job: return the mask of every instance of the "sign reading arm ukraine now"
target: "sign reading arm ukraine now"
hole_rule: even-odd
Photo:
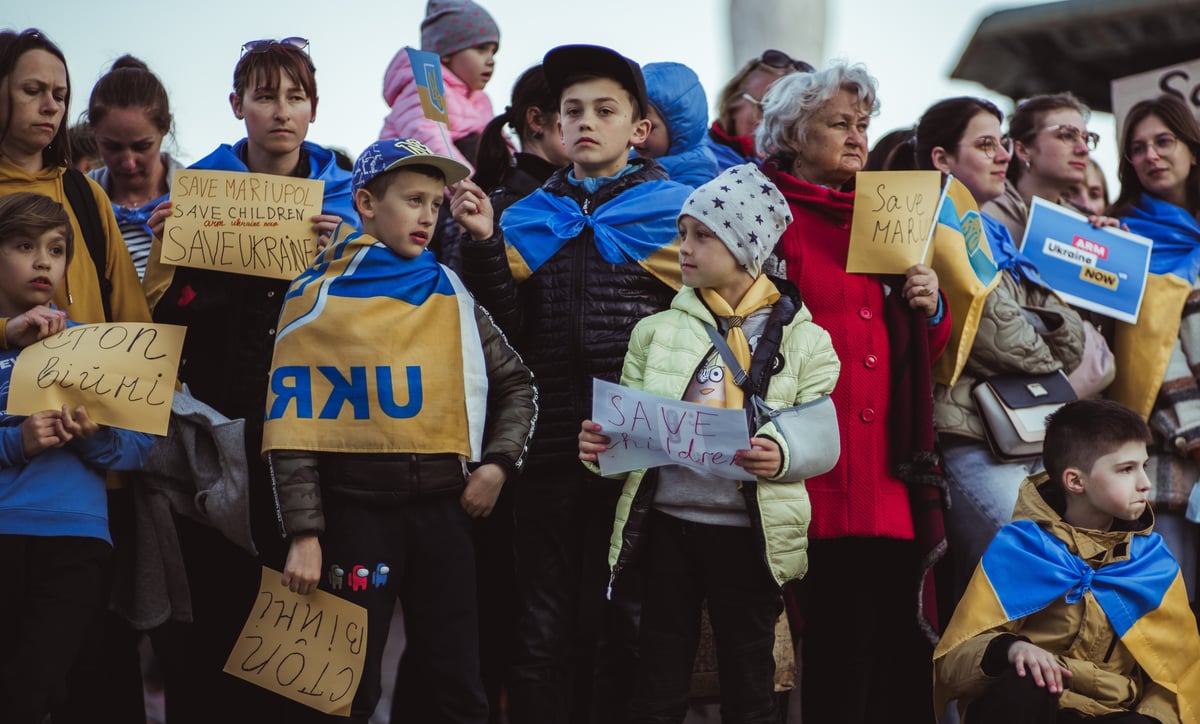
[[[1021,250],[1035,264],[1043,281],[1068,303],[1132,324],[1136,324],[1145,289],[1152,245],[1150,239],[1115,228],[1098,228],[1091,226],[1083,215],[1035,196]]]
[[[472,298],[458,278],[426,251],[414,259],[401,258],[382,243],[365,234],[353,234],[329,246],[310,269],[295,280],[287,293],[278,330],[268,392],[263,452],[275,449],[335,452],[390,453],[454,453],[479,460],[487,395],[487,378]]]

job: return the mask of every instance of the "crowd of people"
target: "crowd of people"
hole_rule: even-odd
[[[1068,92],[1023,99],[1008,118],[989,100],[964,96],[935,101],[911,127],[868,144],[882,93],[865,66],[837,61],[822,69],[770,48],[738,69],[711,106],[695,73],[682,62],[640,64],[600,45],[560,45],[520,76],[498,116],[485,92],[502,42],[497,21],[473,0],[428,0],[420,47],[441,57],[449,130],[425,116],[409,53],[401,48],[382,76],[388,112],[378,140],[354,158],[305,140],[319,100],[308,40],[294,36],[245,43],[227,100],[246,137],[215,149],[191,168],[321,180],[325,195],[312,223],[320,254],[296,281],[171,265],[160,254],[179,162],[164,148],[176,123],[163,82],[138,58],[123,55],[91,90],[80,127],[68,127],[73,90],[62,50],[38,29],[0,33],[0,403],[19,350],[80,323],[153,322],[186,327],[177,395],[219,422],[240,421],[240,436],[221,454],[245,467],[232,527],[183,506],[170,511],[170,599],[132,616],[117,601],[154,599],[129,564],[143,551],[143,470],[161,438],[95,424],[83,406],[0,418],[0,621],[0,722],[144,722],[142,640],[150,640],[170,722],[336,720],[223,672],[267,564],[295,594],[326,591],[367,608],[366,662],[349,717],[365,723],[379,705],[392,606],[399,600],[407,636],[391,702],[390,721],[536,724],[682,722],[693,699],[719,697],[722,722],[781,722],[797,708],[806,722],[936,721],[951,700],[966,722],[1200,722],[1200,640],[1192,614],[1199,540],[1188,501],[1200,476],[1200,125],[1185,102],[1171,94],[1140,101],[1125,115],[1115,201],[1096,162],[1088,109]],[[970,192],[997,279],[974,313],[967,342],[934,266],[918,264],[895,276],[847,272],[857,173],[866,169],[941,171]],[[605,477],[597,461],[614,443],[592,411],[597,378],[670,399],[735,410],[834,407],[839,448],[815,450],[778,417],[749,414],[749,439],[733,458],[741,481],[674,464]],[[1035,197],[1084,213],[1095,227],[1122,227],[1154,241],[1139,324],[1121,324],[1063,302],[1020,248]],[[1043,453],[1012,460],[996,451],[971,391],[990,377],[1063,374],[1078,399],[1049,418]],[[351,388],[350,368],[372,370],[370,401],[332,394],[318,417],[287,393],[324,375],[335,389]],[[960,371],[949,379],[932,371],[962,341]],[[368,587],[341,584],[360,563],[377,574]]]

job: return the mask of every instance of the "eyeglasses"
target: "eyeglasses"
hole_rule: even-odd
[[[992,136],[985,136],[978,139],[972,144],[974,148],[979,149],[988,159],[994,159],[1001,148],[1007,153],[1011,154],[1013,147],[1011,137],[1004,135],[999,138]]]
[[[280,40],[270,39],[263,39],[247,41],[242,46],[242,54],[267,52],[273,45],[280,45],[307,52],[310,43],[308,39],[296,36],[292,36]]]
[[[794,59],[785,53],[781,51],[773,49],[768,49],[757,59],[757,63],[781,70],[791,68],[798,71],[805,72],[812,72],[815,70],[813,66],[806,62]]]
[[[1136,141],[1130,144],[1126,159],[1135,164],[1145,158],[1152,146],[1157,156],[1161,157],[1170,154],[1176,146],[1178,139],[1173,133],[1165,132],[1154,137],[1150,143],[1142,141]]]
[[[1086,143],[1088,150],[1095,150],[1099,142],[1100,138],[1098,133],[1084,130],[1068,124],[1056,124],[1040,130],[1051,132],[1057,138],[1064,143],[1073,147],[1082,139]],[[1037,131],[1029,136],[1036,135]]]

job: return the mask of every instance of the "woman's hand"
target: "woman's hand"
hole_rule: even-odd
[[[335,230],[342,220],[341,217],[333,214],[318,214],[311,217],[313,223],[313,227],[318,236],[317,241],[317,249],[318,253],[324,250],[330,241]]]
[[[1129,231],[1128,226],[1120,223],[1119,219],[1112,217],[1100,215],[1090,215],[1086,218],[1093,227],[1100,228],[1110,227],[1113,228],[1119,228],[1125,231]]]
[[[49,307],[45,305],[38,305],[15,317],[9,318],[6,323],[5,334],[9,348],[23,348],[52,335],[62,332],[66,327],[66,313]]]
[[[281,581],[292,592],[306,595],[313,592],[319,583],[322,563],[322,553],[318,536],[314,534],[303,534],[292,537]]]
[[[931,317],[936,314],[939,302],[937,273],[925,264],[917,264],[907,270],[905,283],[901,291],[911,308],[922,311],[926,317]]]
[[[507,477],[505,471],[501,466],[491,463],[487,463],[479,466],[469,475],[460,502],[465,512],[472,518],[485,518],[490,515]]]
[[[172,202],[168,200],[163,202],[156,206],[147,222],[147,225],[156,239],[162,240],[165,227],[165,221],[172,215]]]
[[[582,461],[597,462],[599,453],[604,452],[612,442],[608,436],[602,434],[600,425],[590,420],[584,420],[581,424],[581,430],[578,437],[579,441],[579,457]]]
[[[782,461],[782,453],[780,447],[774,440],[764,437],[754,437],[750,439],[751,449],[736,451],[734,458],[734,464],[741,466],[746,472],[756,477],[769,478],[779,474]]]
[[[492,206],[488,197],[479,186],[469,179],[465,179],[451,187],[453,194],[450,203],[451,213],[456,222],[466,230],[474,241],[482,241],[491,237],[494,232],[494,215]]]
[[[1008,660],[1016,669],[1018,676],[1025,677],[1027,672],[1033,676],[1034,683],[1039,687],[1046,688],[1049,693],[1057,694],[1063,691],[1063,679],[1072,675],[1069,669],[1059,664],[1054,656],[1047,651],[1027,641],[1017,641],[1008,648]]]

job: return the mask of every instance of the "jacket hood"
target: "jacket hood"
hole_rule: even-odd
[[[708,106],[705,92],[695,72],[685,65],[672,62],[649,63],[642,68],[649,100],[666,123],[670,142],[668,155],[676,155],[698,146],[703,142],[708,126]]]
[[[416,85],[409,56],[403,47],[393,57],[385,73],[383,84],[383,97],[388,106],[393,106],[398,99],[408,86]],[[451,89],[464,96],[469,97],[478,92],[470,88],[442,63],[441,70],[444,84],[448,94]]]
[[[1061,511],[1065,510],[1065,501],[1061,493],[1051,484],[1048,473],[1044,471],[1028,477],[1022,482],[1013,514],[1013,520],[1025,519],[1031,520],[1067,544],[1071,551],[1085,560],[1091,560],[1111,552],[1116,557],[1127,557],[1129,548],[1127,544],[1134,535],[1148,535],[1153,531],[1154,515],[1149,506],[1137,521],[1105,531],[1078,528],[1063,520]],[[1122,551],[1124,555],[1118,555],[1117,551]]]
[[[789,203],[828,217],[835,222],[849,224],[853,213],[854,193],[841,191],[803,181],[781,170],[773,160],[763,164],[763,171],[779,189]]]

